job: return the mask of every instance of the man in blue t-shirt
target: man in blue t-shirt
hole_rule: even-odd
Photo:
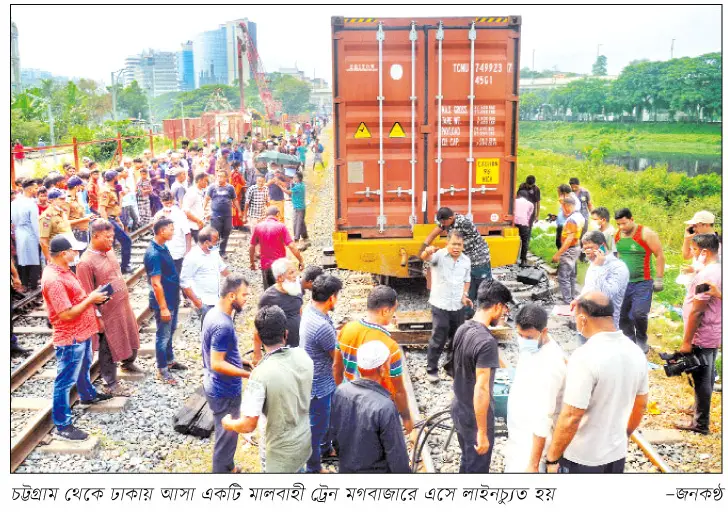
[[[209,187],[206,196],[204,206],[205,210],[211,201],[211,224],[218,232],[220,236],[220,255],[224,257],[225,255],[229,236],[232,229],[232,220],[234,213],[238,208],[236,202],[236,193],[234,187],[228,183],[228,172],[221,169],[216,172],[217,183]]]
[[[201,333],[201,341],[203,365],[203,386],[209,407],[213,414],[215,427],[215,442],[213,454],[213,473],[224,473],[239,472],[235,466],[234,459],[238,438],[238,432],[222,429],[221,419],[229,413],[235,419],[239,418],[242,390],[242,378],[249,378],[249,372],[243,368],[243,363],[238,347],[238,342],[232,317],[233,312],[240,312],[246,303],[249,284],[242,276],[233,274],[225,277],[221,285],[221,297],[217,305],[206,314]]]
[[[303,172],[297,171],[293,179],[293,183],[290,189],[283,189],[283,192],[291,197],[291,200],[294,211],[293,222],[294,240],[297,244],[303,238],[303,244],[299,246],[299,250],[303,251],[307,249],[309,244],[307,228],[305,223],[306,205],[305,195],[306,193],[306,188],[303,182]]]

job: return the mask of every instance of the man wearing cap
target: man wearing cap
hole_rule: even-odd
[[[72,425],[72,414],[70,404],[70,391],[75,384],[82,404],[88,405],[112,398],[112,396],[96,391],[90,379],[90,368],[93,356],[91,338],[99,329],[94,305],[104,302],[108,296],[98,288],[87,294],[76,275],[71,271],[69,265],[77,258],[79,250],[83,250],[87,245],[77,241],[70,235],[56,235],[50,242],[49,251],[51,258],[43,273],[41,284],[43,298],[48,311],[48,319],[53,328],[53,340],[57,361],[57,374],[54,384],[52,414],[53,421],[57,429],[55,435],[61,439],[69,441],[84,441],[89,435]]]
[[[129,390],[117,380],[117,363],[122,362],[122,369],[130,373],[144,373],[135,363],[139,343],[139,329],[130,302],[128,289],[122,275],[120,266],[113,250],[114,229],[110,222],[103,219],[97,219],[91,225],[91,240],[90,245],[81,258],[76,273],[84,289],[88,292],[100,286],[111,285],[113,292],[108,302],[98,306],[101,333],[98,338],[94,338],[94,349],[98,350],[101,375],[106,383],[105,392],[117,396],[128,396]]]
[[[81,194],[83,187],[83,181],[77,176],[73,176],[67,181],[68,193],[68,219],[70,226],[75,238],[81,242],[88,243],[88,223],[90,219],[90,215],[86,216],[85,209],[81,199]]]
[[[65,197],[65,192],[59,189],[51,189],[48,194],[49,206],[39,219],[40,227],[40,244],[46,261],[50,261],[50,252],[49,248],[50,240],[56,235],[63,233],[73,233],[68,218],[68,216],[63,207],[66,203]]]
[[[15,235],[18,270],[19,277],[24,288],[29,291],[37,288],[41,273],[39,247],[40,240],[38,207],[34,199],[38,189],[37,181],[30,179],[26,179],[22,182],[23,192],[11,204],[11,222],[15,230]]]
[[[339,473],[410,473],[407,448],[398,413],[389,393],[383,385],[390,372],[390,350],[382,341],[374,340],[365,343],[360,346],[357,353],[357,363],[359,378],[339,386],[334,393],[331,412],[331,435],[339,444]]]
[[[692,219],[685,222],[686,226],[684,235],[684,239],[682,247],[682,254],[684,260],[692,259],[691,246],[691,239],[697,234],[716,234],[714,227],[715,221],[715,217],[710,211],[700,211],[695,213]],[[696,272],[700,269],[694,269],[696,261],[693,261],[693,268],[690,269]],[[719,258],[720,260],[720,251]]]
[[[125,231],[120,223],[119,218],[122,211],[115,188],[118,175],[116,171],[107,171],[104,175],[105,185],[100,189],[98,203],[99,212],[100,216],[110,221],[114,228],[115,238],[121,245],[121,252],[122,258],[121,265],[122,273],[126,274],[132,271],[130,265],[132,240]]]

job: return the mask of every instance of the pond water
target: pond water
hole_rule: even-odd
[[[604,159],[604,163],[621,166],[632,171],[642,171],[648,168],[666,165],[669,172],[681,172],[691,176],[714,173],[722,174],[722,159],[720,155],[708,155],[700,153],[641,152],[643,151],[622,152],[612,151]],[[528,144],[528,146],[537,149],[550,149],[558,153],[574,156],[581,161],[587,158],[579,149],[571,148],[549,147],[543,144]]]

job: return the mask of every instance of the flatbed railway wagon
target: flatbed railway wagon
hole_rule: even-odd
[[[401,278],[423,275],[417,253],[425,237],[434,228],[436,212],[442,205],[469,216],[489,243],[493,267],[516,263],[520,242],[513,220],[516,171],[520,36],[521,16],[458,18],[332,18],[334,122],[335,223],[333,250],[337,267]],[[443,237],[435,245],[445,246]]]

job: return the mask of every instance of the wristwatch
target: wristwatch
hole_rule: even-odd
[[[545,465],[549,466],[550,465],[554,465],[558,464],[559,461],[558,460],[554,461],[551,461],[547,459],[545,461]]]

